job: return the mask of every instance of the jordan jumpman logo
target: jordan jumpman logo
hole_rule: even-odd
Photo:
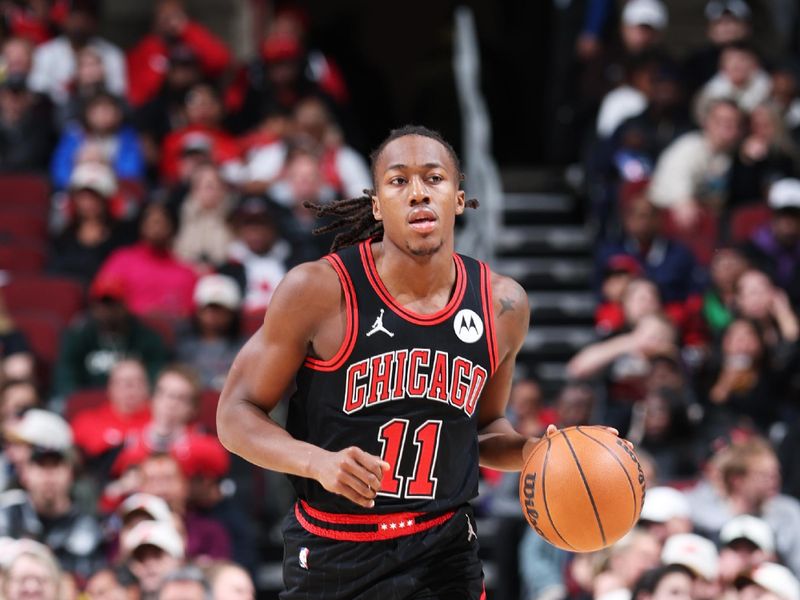
[[[466,518],[468,523],[468,542],[472,540],[473,539],[477,539],[477,535],[472,525],[469,515],[465,515]]]
[[[391,332],[386,329],[383,324],[383,319],[384,309],[380,309],[380,313],[373,324],[371,330],[365,335],[368,337],[378,332],[382,332],[386,334],[390,337],[394,337],[394,333]]]

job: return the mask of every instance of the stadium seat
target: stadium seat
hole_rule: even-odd
[[[32,174],[5,174],[0,176],[0,204],[31,207],[42,214],[47,214],[50,206],[50,186],[46,177]]]
[[[12,314],[31,310],[54,314],[65,324],[69,322],[75,314],[81,310],[84,304],[84,293],[81,285],[74,281],[66,278],[54,277],[23,276],[13,279],[2,290],[6,305]]]
[[[32,311],[13,314],[13,320],[18,329],[23,332],[35,356],[43,365],[49,373],[57,357],[61,333],[63,328],[63,322],[57,317],[52,314]]]
[[[175,317],[156,314],[139,315],[139,317],[144,324],[159,334],[167,348],[171,350],[175,348],[176,342],[176,332],[180,320]]]
[[[13,240],[23,237],[45,240],[47,236],[47,225],[45,216],[24,210],[9,209],[11,210],[0,209],[0,234],[4,234],[4,237]]]
[[[734,210],[731,216],[730,223],[730,234],[731,242],[738,244],[747,241],[755,231],[763,225],[769,222],[772,212],[766,203],[741,206]]]
[[[220,395],[220,391],[212,389],[204,389],[201,395],[201,400],[197,420],[202,427],[210,434],[216,434],[216,413]]]
[[[15,243],[6,243],[0,244],[0,271],[7,271],[13,274],[34,274],[39,273],[43,270],[46,260],[46,253],[43,244],[28,240]]]
[[[105,402],[107,398],[107,394],[105,389],[86,389],[76,391],[68,396],[65,404],[64,415],[65,419],[70,422],[80,413],[88,409],[94,408],[99,406]]]
[[[257,311],[259,312],[244,313],[242,316],[242,322],[241,327],[243,335],[248,338],[254,334],[262,324],[264,320],[264,311]]]

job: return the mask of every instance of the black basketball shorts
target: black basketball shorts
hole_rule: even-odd
[[[283,575],[285,590],[279,595],[282,600],[316,599],[333,600],[485,600],[482,568],[478,556],[478,543],[474,516],[469,504],[444,514],[397,513],[386,515],[342,515],[320,512],[300,500],[287,517],[283,525],[284,545]]]

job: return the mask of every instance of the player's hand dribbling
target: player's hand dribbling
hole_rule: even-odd
[[[558,433],[558,429],[554,424],[550,424],[545,432],[545,436],[549,436],[554,435]],[[619,437],[619,432],[616,428],[608,426],[601,426],[610,433]],[[632,452],[635,449],[633,443],[626,439],[620,438]]]
[[[367,508],[372,508],[383,477],[383,473],[389,469],[390,465],[376,456],[370,454],[357,447],[350,447],[337,452],[326,452],[321,460],[316,463],[316,471],[315,478],[327,491],[341,495],[347,498],[358,505]]]

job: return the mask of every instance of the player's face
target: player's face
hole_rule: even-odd
[[[459,174],[453,161],[445,147],[436,140],[424,136],[410,135],[393,140],[384,148],[375,164],[376,194],[373,198],[373,214],[376,219],[384,223],[384,243],[390,243],[415,256],[431,256],[448,244],[451,251],[455,216],[462,213],[465,205],[464,192],[459,190]]]

